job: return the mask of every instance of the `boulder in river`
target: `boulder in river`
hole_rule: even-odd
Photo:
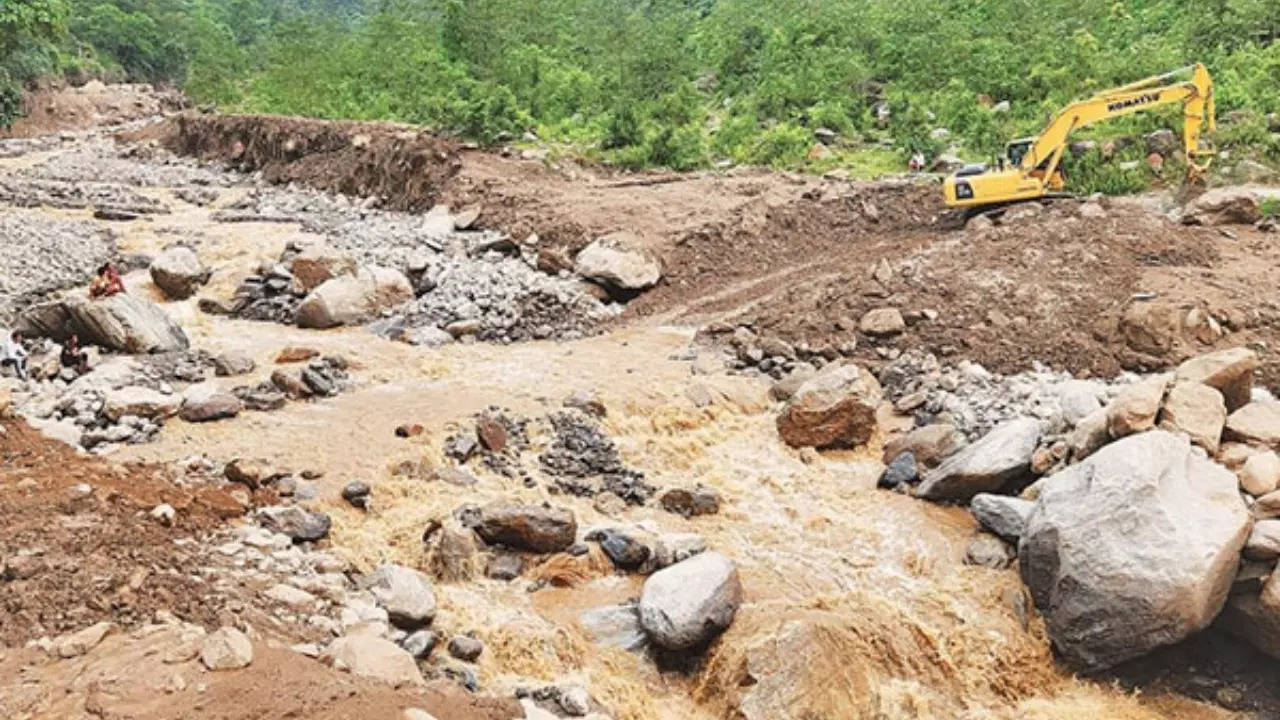
[[[1175,643],[1208,626],[1225,603],[1250,526],[1250,517],[1237,492],[1235,475],[1195,451],[1185,437],[1157,430],[1122,439],[1045,480],[1019,544],[1019,571],[1047,625],[1052,641],[1069,665],[1083,671],[1101,671],[1161,646]]]
[[[165,296],[173,300],[182,300],[191,297],[198,289],[209,281],[212,271],[204,267],[193,250],[184,246],[173,246],[163,251],[152,261],[149,270],[152,280],[163,292]]]
[[[860,446],[869,440],[876,427],[876,410],[882,399],[881,386],[866,369],[854,364],[841,363],[829,365],[803,384],[783,409],[775,422],[780,436],[791,447],[844,448]]]
[[[480,509],[478,522],[474,529],[486,543],[503,545],[514,549],[540,553],[550,553],[564,551],[576,540],[577,524],[574,514],[569,510],[560,508],[502,503],[492,503]]]
[[[136,295],[123,293],[100,299],[71,298],[38,305],[29,309],[20,316],[16,328],[29,336],[40,336],[63,342],[72,334],[77,334],[82,345],[97,345],[105,349],[132,354],[160,353],[187,350],[189,341],[181,326],[156,304]]]
[[[1033,418],[1020,418],[998,426],[981,439],[961,450],[924,475],[915,492],[918,497],[934,500],[958,500],[967,501],[979,493],[999,491],[1002,487],[1030,477],[1031,457],[1038,445],[1043,429],[1041,422]]]
[[[970,512],[983,527],[1002,538],[1011,542],[1017,542],[1025,529],[1026,522],[1034,506],[1034,502],[1014,497],[984,493],[974,496],[970,502]]]
[[[170,417],[178,413],[182,399],[176,395],[167,395],[143,386],[128,386],[109,391],[105,398],[102,413],[113,422],[118,422],[122,416],[130,415],[154,420]]]
[[[645,582],[639,606],[641,626],[654,644],[667,650],[684,651],[703,646],[730,626],[742,599],[742,588],[737,569],[729,559],[721,553],[710,551],[698,554],[655,573]]]
[[[414,630],[429,624],[436,614],[436,599],[429,580],[423,573],[397,564],[385,563],[374,570],[365,581],[381,607],[387,611],[390,621],[398,627],[408,630]]]
[[[344,325],[357,324],[371,319],[381,312],[413,299],[413,289],[407,278],[397,270],[376,266],[360,267],[354,274],[341,275],[326,281],[306,296],[297,309],[296,320],[299,327],[321,329]]]
[[[194,423],[215,421],[235,417],[243,410],[243,403],[239,398],[229,393],[215,393],[206,397],[198,398],[190,398],[184,402],[178,415],[185,421]]]
[[[888,442],[885,446],[882,461],[888,464],[904,452],[910,452],[920,467],[930,470],[961,449],[966,443],[965,437],[954,425],[947,423],[933,423],[912,430],[903,435]]]
[[[258,516],[260,524],[269,530],[289,536],[294,542],[315,541],[327,536],[331,525],[331,518],[326,514],[307,510],[295,505],[289,506],[271,506],[258,509]]]
[[[301,291],[310,292],[331,279],[356,272],[356,263],[349,255],[326,244],[317,242],[306,245],[290,260],[288,270]]]

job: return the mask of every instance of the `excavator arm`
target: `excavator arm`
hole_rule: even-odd
[[[986,206],[1038,198],[1061,189],[1063,181],[1059,166],[1070,136],[1075,131],[1097,122],[1133,114],[1173,103],[1182,103],[1184,107],[1184,151],[1192,178],[1200,177],[1207,169],[1213,152],[1200,149],[1200,138],[1206,124],[1211,132],[1215,126],[1212,80],[1202,63],[1104,91],[1069,105],[1056,115],[1039,135],[1032,139],[1014,167],[990,172],[961,171],[944,182],[946,204],[956,207]],[[1175,79],[1188,73],[1191,79],[1180,81]]]

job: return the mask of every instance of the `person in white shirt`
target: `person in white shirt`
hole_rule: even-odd
[[[19,379],[27,380],[27,370],[28,354],[22,343],[22,337],[20,331],[15,330],[0,345],[0,366],[12,364]]]

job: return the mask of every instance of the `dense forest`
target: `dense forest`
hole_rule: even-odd
[[[628,167],[694,168],[724,161],[821,170],[841,166],[858,175],[899,168],[908,154],[954,151],[972,158],[988,157],[1010,138],[1035,132],[1051,112],[1082,94],[1201,61],[1214,73],[1219,116],[1229,118],[1216,137],[1217,146],[1272,164],[1280,160],[1280,0],[921,0],[0,0],[0,120],[16,112],[16,87],[40,77],[57,76],[172,83],[198,101],[233,110],[410,122],[487,143],[535,137],[587,157]],[[1102,137],[1179,126],[1177,107],[1094,129]],[[819,128],[835,134],[830,150],[812,151]],[[1123,187],[1126,177],[1102,178]]]

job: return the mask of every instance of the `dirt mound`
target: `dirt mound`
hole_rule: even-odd
[[[23,115],[6,131],[0,128],[0,138],[29,138],[61,132],[83,130],[97,127],[121,124],[151,117],[181,109],[187,102],[180,93],[170,90],[159,90],[148,84],[119,84],[105,85],[100,82],[92,81],[80,87],[45,87],[27,92],[23,99]]]
[[[1205,350],[1272,339],[1273,304],[1256,294],[1271,283],[1268,272],[1280,250],[1268,236],[1246,227],[1229,232],[1177,225],[1146,209],[1119,204],[1104,218],[1078,218],[1075,203],[1066,203],[1031,218],[983,230],[890,233],[853,239],[843,246],[803,244],[812,250],[808,261],[778,263],[778,269],[732,291],[689,299],[683,316],[693,321],[722,320],[717,330],[746,324],[763,337],[774,336],[826,356],[857,343],[856,356],[876,363],[909,348],[921,348],[943,357],[970,359],[1001,373],[1025,371],[1037,362],[1083,375],[1110,377],[1123,370],[1160,370]],[[878,308],[898,308],[907,322],[904,332],[874,336],[860,326],[865,313]],[[1270,383],[1280,379],[1275,363],[1264,363],[1263,380]]]
[[[224,161],[248,171],[260,170],[270,183],[300,182],[315,188],[359,197],[380,196],[386,208],[415,211],[428,209],[437,202],[443,188],[460,167],[457,144],[408,126],[378,123],[344,123],[270,116],[186,114],[178,118],[166,143],[173,151],[206,159]]]
[[[152,619],[156,610],[169,610],[195,623],[214,624],[222,604],[193,573],[202,564],[196,548],[175,543],[219,524],[222,517],[241,512],[239,505],[224,491],[208,488],[189,490],[177,487],[160,469],[138,465],[119,467],[77,453],[68,446],[40,435],[22,422],[6,422],[0,440],[0,566],[4,600],[0,602],[0,645],[19,646],[30,639],[76,630],[105,619],[127,626]],[[173,526],[168,528],[146,514],[162,502],[177,510]]]

